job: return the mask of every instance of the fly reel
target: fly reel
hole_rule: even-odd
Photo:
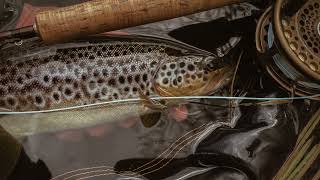
[[[277,0],[274,6],[267,9],[262,15],[259,20],[256,31],[256,45],[257,49],[260,54],[260,61],[263,65],[266,71],[281,87],[295,95],[302,96],[310,96],[320,94],[320,4],[319,0],[299,0],[300,4],[295,0]],[[299,4],[299,7],[292,8],[292,4],[289,3]],[[292,13],[288,12],[288,11],[296,8],[296,11]],[[320,97],[314,97],[314,99],[320,100]]]

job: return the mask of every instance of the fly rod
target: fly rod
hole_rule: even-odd
[[[246,2],[260,2],[264,0],[94,0],[75,5],[49,10],[40,13],[36,15],[35,23],[34,26],[8,32],[0,33],[0,38],[16,34],[24,34],[32,32],[41,37],[43,41],[49,44],[63,42],[83,36],[121,29],[135,26],[169,19],[187,15],[220,7],[237,3]]]

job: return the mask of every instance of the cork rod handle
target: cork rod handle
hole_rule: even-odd
[[[244,1],[246,0],[95,0],[75,5],[42,12],[37,15],[36,18],[35,28],[45,42],[50,43],[54,43],[61,42],[87,35],[100,33],[144,24],[164,20],[186,15],[219,7]]]

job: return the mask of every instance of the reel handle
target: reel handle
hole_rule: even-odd
[[[75,5],[42,12],[36,16],[36,21],[34,28],[46,43],[53,43],[62,42],[82,36],[120,29],[169,19],[215,8],[236,3],[245,2],[251,0],[95,0]]]

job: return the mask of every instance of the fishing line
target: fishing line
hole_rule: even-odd
[[[167,161],[169,162],[167,162],[163,165],[158,168],[143,174],[140,176],[143,176],[147,174],[149,174],[153,172],[157,171],[164,167],[172,161],[182,149],[198,138],[200,137],[202,133],[206,131],[207,129],[211,127],[210,125],[213,123],[209,123],[205,124],[209,126],[210,127],[206,128],[200,132],[197,133],[188,138],[188,139],[192,138],[194,139],[188,142],[184,145],[177,151],[176,152],[172,158]],[[180,144],[179,142],[179,145],[183,143],[182,141]],[[174,151],[172,149],[172,151],[170,153]],[[141,170],[140,172],[142,172]]]
[[[186,133],[174,142],[163,152],[155,159],[145,164],[138,168],[137,168],[133,170],[137,170],[143,167],[152,163],[158,159],[160,159],[163,154],[164,154],[171,149],[172,149],[172,145],[173,146],[180,141],[180,140],[188,135],[193,132],[205,126],[212,124],[212,122],[206,124],[204,124]],[[67,172],[57,176],[51,179],[52,180],[54,180],[61,177],[66,175],[72,173],[79,171],[86,170],[96,169],[103,168],[108,168],[113,169],[113,167],[109,166],[97,166],[99,167],[84,168]],[[178,147],[173,147],[173,149],[177,148]],[[73,177],[76,175],[71,176]],[[86,173],[91,173],[89,172],[88,172]],[[84,174],[82,173],[81,173],[79,174]],[[71,177],[67,178],[68,179]],[[169,152],[168,154],[170,154]]]
[[[178,139],[172,144],[171,143],[170,147],[166,148],[168,149],[166,150],[157,157],[157,158],[161,158],[162,154],[163,154],[171,148],[173,148],[171,147],[181,139],[186,136],[190,133],[198,129],[199,129],[205,125],[204,123],[202,126],[201,124],[201,126],[194,129],[188,132],[184,135]],[[114,168],[110,166],[99,166],[97,167],[88,168],[84,168],[76,170],[75,170],[68,172],[65,173],[57,176],[51,179],[52,180],[56,179],[57,178],[68,174],[71,173],[78,171],[91,169],[94,168],[102,168],[107,167]],[[149,162],[146,164],[144,165],[147,165],[151,163],[153,163],[151,162],[153,161]]]
[[[75,174],[63,179],[63,180],[67,180],[72,178],[75,177],[83,175],[85,175],[98,172],[108,172],[110,171],[110,173],[113,173],[109,175],[116,174],[118,173],[115,171],[114,171],[113,167],[109,167],[109,169],[105,169],[92,171],[85,172],[77,174]],[[123,175],[118,174],[121,176]]]
[[[200,102],[192,101],[188,101],[188,103],[195,104],[196,105],[200,105],[212,107],[223,108],[227,108],[230,106],[224,105],[226,106],[221,105],[217,105],[211,104]]]
[[[174,145],[181,139],[184,137],[185,137],[190,133],[198,129],[199,129],[205,125],[204,123],[203,125],[190,131],[183,136],[181,137],[173,143],[172,143],[170,147],[162,153],[155,159],[137,168],[131,171],[133,172],[148,165],[152,163],[158,159],[160,159],[162,155],[166,153],[166,151],[169,151],[172,147]],[[65,180],[70,179],[68,178],[74,177],[76,176],[90,173],[95,172],[107,171],[112,170],[110,169],[108,170],[92,171],[91,171],[84,173],[77,174],[64,179]],[[173,147],[173,150],[177,148],[178,147]],[[188,139],[181,141],[183,142],[189,139],[190,137]],[[193,136],[192,134],[191,138]],[[169,154],[172,152],[168,153]],[[112,168],[113,170],[113,167],[111,167]],[[144,168],[143,171],[145,170]],[[61,178],[61,175],[60,176]]]
[[[182,141],[175,145],[175,147],[173,147],[171,151],[164,156],[163,158],[165,158],[169,157],[169,155],[173,152],[181,145],[186,142],[188,142],[188,141],[189,139],[193,139],[194,140],[189,141],[190,142],[194,141],[197,138],[193,138],[195,139],[192,138],[195,137],[199,134],[200,134],[207,129],[206,128],[206,127],[204,129],[199,132],[198,132],[194,134],[189,137],[188,137],[184,140],[182,140]],[[151,168],[154,167],[159,164],[163,161],[165,160],[163,159],[160,160],[160,161],[153,165],[148,167],[149,168],[146,168],[142,170],[138,171],[140,173],[146,171],[146,170]],[[209,126],[211,124],[209,123],[205,124],[203,125],[205,126]],[[175,153],[177,154],[179,152],[181,152],[179,151],[177,152]],[[170,148],[167,149],[170,150]],[[176,143],[178,142],[177,140]],[[199,129],[198,127],[197,129]],[[175,157],[174,155],[173,157]],[[184,145],[183,146],[184,148]]]
[[[144,173],[143,174],[138,176],[133,176],[136,177],[137,177],[152,173],[153,172],[157,171],[162,168],[169,164],[184,147],[188,145],[196,139],[196,137],[200,137],[200,136],[203,132],[207,130],[207,128],[204,129],[204,130],[193,135],[184,140],[177,145],[176,146],[176,147],[169,152],[166,156],[167,157],[178,147],[184,143],[191,138],[195,137],[194,139],[188,142],[184,145],[177,151],[175,152],[174,156],[170,159],[163,165],[158,168],[148,172]],[[121,172],[117,172],[113,173],[110,173],[98,174],[80,178],[78,179],[86,179],[96,177],[105,176],[115,174],[117,174],[121,176],[127,176],[133,174],[138,174],[136,173],[132,173],[132,172],[128,174],[124,174]],[[163,161],[165,160],[163,158],[162,160],[153,165],[152,166],[139,171],[140,173],[146,171],[146,170],[158,165],[159,164]],[[93,171],[85,173],[85,174],[98,172],[109,171],[107,170],[99,170],[97,171]],[[152,161],[138,168],[136,168],[136,170],[141,168],[151,163]],[[209,125],[211,123],[209,123],[205,125]],[[118,174],[118,173],[122,173],[123,174]],[[155,161],[156,159],[152,160]],[[173,145],[172,143],[171,147]],[[75,176],[74,174],[73,178]],[[199,126],[198,129],[200,128]],[[179,138],[180,139],[183,137]],[[168,150],[170,149],[169,147]],[[163,152],[162,154],[164,154]],[[80,175],[79,173],[78,175]],[[161,158],[161,155],[160,156]]]
[[[234,96],[233,92],[234,90],[234,86],[235,80],[238,70],[240,64],[244,51],[242,50],[238,58],[237,64],[236,65],[234,74],[232,80],[230,90],[230,96]],[[230,101],[229,102],[229,119],[230,121],[232,117],[230,116],[232,116],[234,111],[233,112],[232,106],[236,105],[234,104],[236,103],[232,100]]]
[[[189,137],[188,137],[180,142],[181,143],[176,144],[172,149],[170,148],[167,149],[167,151],[171,149],[172,150],[163,157],[164,158],[170,157],[168,156],[175,151],[178,147],[182,145],[182,147],[177,151],[175,153],[166,163],[158,168],[148,172],[149,173],[143,173],[143,174],[139,176],[141,176],[152,173],[153,172],[157,171],[162,168],[164,167],[173,160],[180,151],[186,146],[192,142],[202,133],[206,130],[206,127],[202,130],[201,131],[194,134]],[[141,173],[147,170],[156,166],[166,160],[167,159],[161,159],[161,160],[151,166],[150,166],[139,171],[136,173]],[[135,171],[147,165],[148,165],[148,163],[140,167],[133,170],[131,171]],[[203,124],[201,127],[203,126],[208,126],[212,123],[206,123],[208,124]],[[154,160],[152,161],[155,161],[160,158],[159,157]],[[183,145],[183,144],[187,142],[188,142],[187,144]],[[199,129],[201,128],[199,127],[195,129]],[[177,140],[174,144],[178,142]],[[184,137],[180,138],[181,139]]]
[[[273,61],[275,64],[281,71],[284,75],[290,79],[294,80],[295,82],[296,83],[309,88],[316,89],[320,89],[320,85],[314,82],[307,77],[301,73],[294,67],[291,65],[285,57],[279,54],[275,54],[274,56],[273,54]],[[272,29],[272,24],[270,24],[269,29],[268,38],[268,42],[269,44],[273,44],[274,43],[272,38],[269,36],[274,36]]]
[[[49,180],[54,180],[66,175],[69,174],[79,171],[86,170],[96,169],[105,168],[110,168],[110,169],[114,167],[108,166],[98,166],[96,167],[92,167],[79,169],[67,172],[54,177]],[[72,175],[71,177],[73,177]],[[69,176],[68,178],[70,178]]]
[[[175,156],[186,146],[193,141],[194,140],[190,141],[188,141],[190,142],[184,145],[177,151],[176,152],[173,157],[168,160],[168,162],[167,162],[162,166],[161,166],[158,168],[143,174],[136,176],[131,176],[132,178],[136,178],[144,175],[149,174],[163,168],[164,167],[173,160]],[[90,176],[79,178],[79,180],[82,179],[86,179],[96,177],[111,175],[116,174],[120,175],[117,172],[116,173],[112,173],[100,174]],[[161,161],[160,161],[154,165],[145,169],[144,169],[138,172],[142,172],[157,165],[163,161],[162,159]],[[134,174],[135,173],[123,174],[122,172],[121,176],[129,176]],[[190,137],[188,138],[193,138],[193,136],[197,136],[195,138],[199,136],[197,135],[202,132],[200,132],[198,133],[197,133]],[[170,153],[174,151],[174,149],[173,149]],[[183,143],[182,141],[181,144]],[[119,173],[121,173],[120,171]]]
[[[187,144],[183,145],[178,151],[177,150],[173,157],[168,160],[168,162],[167,162],[163,165],[158,168],[148,172],[140,175],[138,176],[133,176],[133,178],[135,178],[146,175],[159,170],[161,169],[171,162],[177,155],[181,150],[192,142],[198,137],[200,137],[199,134],[200,134],[207,129],[204,129],[204,130],[195,134],[188,138],[189,140],[189,138],[193,138],[194,135],[195,137],[191,142],[190,140]],[[105,176],[115,174],[113,173],[109,173],[105,174],[101,174],[95,175],[79,178],[78,180],[86,179],[96,177]],[[148,169],[155,166],[156,165],[158,165],[161,161],[158,162],[158,163],[148,168],[147,169]],[[131,175],[129,174],[121,174],[125,176]],[[179,142],[179,145],[183,143],[182,141],[180,144]],[[174,151],[173,149],[170,153]],[[139,171],[139,172],[143,172],[144,171]],[[146,169],[144,169],[145,172]]]
[[[170,147],[169,147],[163,152],[159,155],[158,156],[157,158],[144,165],[145,166],[150,164],[154,161],[156,161],[156,159],[160,159],[164,154],[171,149],[176,149],[178,145],[181,143],[181,142],[179,144],[178,142],[181,140],[182,139],[186,137],[191,133],[200,129],[201,129],[203,126],[205,130],[207,127],[205,126],[209,126],[213,123],[211,121],[210,123],[204,124],[203,124],[200,126],[191,130],[183,135],[170,145]],[[140,169],[144,167],[143,166],[135,169],[134,169],[135,171]],[[166,157],[167,157],[167,155],[163,156]],[[182,141],[183,142],[184,141],[186,140],[183,140]],[[204,130],[199,130],[202,131]],[[195,134],[191,135],[192,136]],[[166,153],[169,154],[171,153]],[[187,139],[189,139],[188,137]],[[178,144],[177,146],[177,143],[178,143]]]
[[[206,125],[210,126],[204,129],[200,132],[197,133],[192,136],[192,137],[195,136],[192,141],[186,142],[188,143],[184,145],[177,151],[176,152],[172,158],[167,162],[163,165],[156,169],[152,171],[150,171],[147,173],[142,174],[142,176],[148,174],[152,173],[153,172],[157,171],[164,167],[172,161],[182,149],[188,145],[192,142],[198,139],[200,139],[198,138],[202,136],[201,135],[209,129],[213,123],[207,123]],[[182,144],[182,143],[183,142],[179,143]]]
[[[231,107],[229,106],[217,105],[205,103],[198,102],[192,101],[187,101],[193,104],[195,104],[207,106],[211,107],[228,108],[237,108],[245,106],[245,107],[252,106],[256,106],[260,105],[261,106],[274,105],[287,104],[291,103],[291,101],[285,100],[276,100],[272,101],[267,101],[252,103],[243,103],[236,105],[231,106]]]
[[[217,96],[189,96],[169,97],[152,97],[149,99],[156,100],[172,100],[191,99],[204,99],[235,100],[247,100],[266,101],[287,100],[303,100],[308,99],[313,100],[313,98],[315,98],[320,97],[320,94],[314,94],[316,95],[307,96],[293,97],[273,98],[269,98],[249,97],[237,97]],[[142,100],[139,98],[134,98],[132,99],[116,100],[112,101],[96,103],[92,104],[75,106],[71,107],[62,108],[47,110],[34,111],[16,112],[4,111],[0,112],[0,115],[12,115],[25,114],[46,113],[63,111],[72,110],[91,107],[107,105],[111,104],[124,103],[136,102],[140,102]]]
[[[231,81],[230,95],[233,96],[233,91],[235,80],[238,70],[240,64],[244,51],[242,50],[240,55],[239,56],[235,69],[235,71],[233,75],[232,82]]]
[[[127,173],[129,174],[123,174],[125,173],[121,172],[114,171],[114,173],[101,174],[84,177],[78,179],[86,179],[99,176],[103,176],[117,174],[123,177],[125,177],[138,173],[133,172]],[[182,149],[194,140],[197,138],[195,137],[194,139],[185,145],[177,151],[176,152],[175,154],[169,161],[159,168],[156,169],[152,172],[157,171],[167,165]],[[203,130],[191,136],[185,140],[184,140],[177,145],[177,147],[174,147],[168,155],[176,149],[179,145],[183,143],[189,139],[194,137],[206,130],[206,129]],[[102,170],[98,171],[93,171],[85,173],[86,174],[95,172],[99,172],[108,171],[106,170]],[[208,125],[212,123],[206,123],[208,124],[203,124],[203,125],[191,131],[193,131],[205,125]],[[157,165],[163,161],[163,159],[156,164],[151,167],[153,167]],[[138,172],[142,172],[146,170],[147,169],[152,168],[150,167],[148,168],[146,168]],[[150,162],[148,163],[136,169],[138,169],[142,167],[147,165],[148,164],[150,164]],[[145,175],[146,174],[142,174],[142,175],[135,176],[133,177],[137,177]],[[72,175],[74,176],[72,177],[76,176],[78,175]],[[169,150],[170,148],[166,149]],[[152,160],[155,161],[156,159]],[[179,138],[180,139],[183,137]],[[71,177],[67,178],[68,179]],[[111,171],[113,171],[112,169]],[[150,171],[149,173],[151,173]],[[77,174],[79,175],[81,174]],[[65,178],[64,180],[66,180]]]
[[[113,167],[110,167],[110,169],[98,170],[85,172],[83,173],[75,174],[69,177],[63,179],[63,180],[67,180],[72,178],[75,177],[79,176],[84,175],[95,173],[108,172],[110,171],[111,172],[107,174],[110,175],[118,175],[122,177],[129,177],[125,175],[124,176],[123,172],[121,172],[115,171]],[[138,177],[139,175],[139,174],[132,172],[129,173],[136,174],[137,174]],[[78,178],[81,179],[81,178],[82,177]],[[85,175],[84,177],[86,177]]]

